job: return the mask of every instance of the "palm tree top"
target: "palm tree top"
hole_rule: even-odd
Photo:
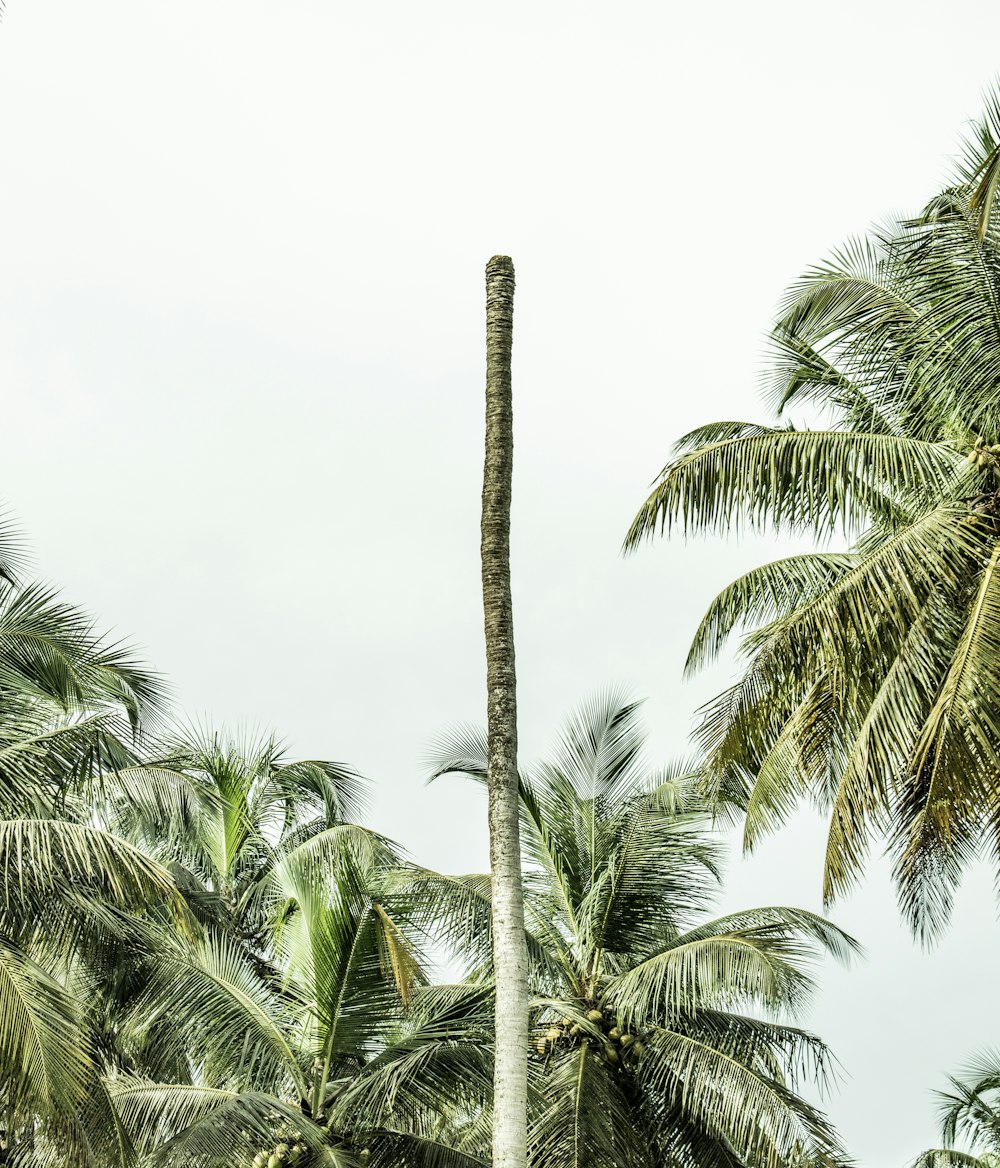
[[[952,183],[913,218],[893,222],[844,247],[791,286],[773,330],[768,400],[776,416],[769,424],[725,420],[702,427],[681,439],[625,538],[628,550],[660,531],[728,534],[746,529],[814,535],[822,549],[767,564],[743,574],[714,600],[695,636],[687,667],[696,668],[716,655],[731,635],[742,630],[740,680],[702,710],[698,739],[706,754],[713,792],[746,812],[745,846],[779,825],[804,798],[813,799],[830,814],[823,894],[827,903],[855,882],[874,840],[889,841],[902,911],[920,937],[931,939],[946,922],[960,875],[990,837],[1000,769],[1000,673],[994,668],[1000,637],[1000,221],[990,213],[1000,172],[1000,98],[992,94]],[[792,410],[810,415],[814,425],[788,422]],[[842,549],[825,550],[830,539],[845,541]]]
[[[538,1090],[548,1103],[535,1118],[533,1139],[538,1165],[705,1163],[718,1156],[730,1163],[790,1164],[804,1154],[830,1164],[841,1156],[832,1132],[823,1117],[794,1093],[799,1076],[827,1078],[832,1062],[824,1045],[793,1022],[813,990],[816,963],[826,954],[846,962],[859,951],[855,941],[831,923],[807,911],[781,906],[750,908],[713,920],[707,914],[720,888],[721,847],[693,768],[651,768],[645,758],[640,704],[612,690],[593,698],[568,719],[550,756],[521,772],[520,791],[526,915],[533,987]],[[489,982],[489,878],[410,875],[416,907],[429,891],[436,895],[425,923],[435,937],[469,959],[474,983]],[[482,735],[465,727],[438,740],[434,774],[461,772],[483,783],[486,747]]]

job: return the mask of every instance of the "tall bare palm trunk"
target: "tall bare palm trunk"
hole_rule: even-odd
[[[492,925],[496,985],[493,1168],[525,1168],[527,1157],[527,1097],[528,991],[518,816],[515,664],[509,558],[510,511],[513,449],[511,370],[514,270],[510,257],[494,255],[486,266],[487,316],[486,441],[482,507],[482,575],[487,665],[489,824],[492,883]]]

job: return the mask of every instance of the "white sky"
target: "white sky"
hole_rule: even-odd
[[[10,0],[0,32],[0,374],[4,390],[0,491],[31,537],[39,573],[145,649],[189,716],[276,727],[296,753],[348,761],[378,781],[374,821],[425,863],[456,871],[485,866],[485,812],[478,793],[449,780],[426,790],[420,756],[440,728],[485,716],[478,559],[483,363],[483,263],[496,251],[513,255],[519,280],[515,318],[516,468],[513,550],[523,758],[542,752],[568,707],[611,681],[647,697],[654,759],[682,753],[695,708],[726,682],[726,669],[682,686],[680,670],[689,637],[714,591],[774,548],[672,541],[622,561],[618,544],[674,439],[701,421],[756,417],[763,336],[784,286],[846,237],[891,212],[915,210],[944,180],[961,131],[996,72],[1000,9],[985,3],[635,3],[381,3]],[[898,924],[885,873],[877,868],[865,888],[832,915],[866,944],[869,959],[849,975],[827,969],[809,1024],[833,1044],[848,1077],[828,1106],[856,1159],[875,1168],[900,1166],[937,1137],[930,1090],[996,1035],[996,918],[986,874],[968,881],[955,926],[935,953],[921,954]],[[726,905],[782,902],[817,908],[820,834],[806,815],[747,863],[733,863]]]

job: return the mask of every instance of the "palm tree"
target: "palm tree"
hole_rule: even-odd
[[[5,890],[0,909],[0,1150],[0,1162],[47,1164],[39,1149],[58,1148],[58,1163],[107,1166],[124,1164],[119,1139],[120,1124],[102,1080],[100,1043],[89,1022],[90,956],[103,953],[125,954],[151,914],[187,926],[183,903],[167,871],[122,840],[86,825],[53,819],[23,819],[0,822],[0,876]]]
[[[210,927],[195,944],[165,933],[146,961],[151,972],[122,1023],[121,1048],[146,1047],[148,1034],[156,1032],[164,1063],[180,1069],[171,1081],[159,1081],[121,1066],[105,1082],[131,1148],[159,1164],[201,1168],[284,1163],[455,1168],[483,1165],[481,1126],[493,1067],[482,1034],[488,1028],[483,992],[473,987],[429,987],[391,878],[400,861],[393,846],[373,832],[352,824],[338,824],[288,847],[255,886],[262,916],[268,923],[268,964],[265,968],[236,937]]]
[[[129,1168],[148,1162],[212,1168],[274,1157],[276,1162],[462,1167],[480,1162],[491,1066],[480,990],[430,988],[406,928],[383,885],[399,859],[393,845],[353,822],[363,798],[363,783],[348,769],[318,760],[289,761],[273,739],[251,740],[194,732],[155,739],[141,731],[162,710],[162,688],[123,648],[105,644],[84,616],[47,591],[20,583],[16,543],[0,537],[0,1161],[38,1168]]]
[[[320,761],[287,762],[270,739],[256,742],[206,735],[174,741],[171,750],[106,775],[101,789],[116,829],[132,831],[133,844],[107,831],[59,821],[19,835],[0,823],[0,855],[12,941],[0,931],[0,1056],[24,1067],[18,1095],[7,1089],[7,1136],[20,1140],[17,1164],[130,1168],[150,1160],[193,1168],[278,1163],[465,1168],[480,1164],[491,1071],[487,995],[473,987],[428,987],[404,899],[393,895],[390,876],[401,861],[395,847],[374,832],[340,818],[359,803],[362,783],[350,770]],[[148,836],[155,859],[136,849]]]
[[[0,883],[0,1159],[26,1162],[48,1144],[78,1164],[116,1164],[118,1123],[100,1079],[100,1054],[86,1017],[84,999],[73,984],[95,952],[122,952],[145,917],[156,916],[168,927],[190,923],[169,871],[137,849],[95,825],[91,804],[112,769],[133,759],[141,724],[163,704],[160,684],[125,649],[102,640],[87,617],[44,588],[20,581],[21,550],[9,526],[0,531]]]
[[[230,736],[195,729],[166,738],[156,751],[115,772],[107,784],[109,823],[168,867],[201,929],[190,938],[163,927],[147,936],[128,964],[102,970],[89,999],[91,1024],[105,1035],[103,1078],[134,1156],[190,1166],[279,1163],[459,1166],[481,1163],[482,1135],[473,1122],[485,1114],[491,1065],[480,991],[428,987],[407,902],[391,891],[392,873],[402,863],[395,845],[354,821],[365,801],[364,781],[347,767],[321,760],[289,761],[273,737]]]
[[[995,1052],[989,1051],[976,1058],[962,1075],[950,1079],[951,1091],[938,1093],[940,1108],[943,1147],[924,1151],[914,1162],[911,1168],[996,1168],[1000,1161],[1000,1060]],[[955,1146],[960,1141],[971,1150],[965,1151]]]
[[[913,220],[896,222],[843,249],[792,287],[772,335],[776,360],[770,398],[778,423],[718,422],[683,437],[627,535],[626,548],[674,525],[689,533],[753,529],[849,540],[845,551],[825,550],[780,559],[742,575],[715,599],[697,632],[687,664],[693,670],[716,655],[733,630],[744,627],[742,678],[705,710],[700,730],[717,794],[744,810],[747,848],[807,797],[819,802],[830,818],[823,891],[827,902],[857,879],[873,838],[889,838],[902,910],[920,936],[929,937],[946,922],[960,873],[985,842],[996,856],[1000,719],[1000,394],[1000,226],[971,205],[1000,140],[1000,108],[995,97],[970,142],[956,180]],[[811,410],[815,426],[780,422],[793,407]]]
[[[516,686],[509,556],[513,437],[511,364],[514,270],[509,256],[493,256],[486,268],[487,314],[486,443],[482,501],[482,579],[487,667],[489,834],[496,978],[496,1029],[493,1148],[493,1168],[525,1168],[527,1128],[528,967],[525,946],[518,824]]]
[[[344,837],[345,818],[354,819],[364,802],[363,781],[346,767],[321,760],[290,761],[273,736],[227,735],[196,728],[172,734],[106,777],[99,807],[109,828],[169,869],[194,919],[236,949],[260,977],[273,982],[281,976],[274,963],[272,929],[275,910],[275,869],[285,857],[307,842],[314,853]],[[166,941],[162,936],[147,936],[125,960],[116,953],[87,997],[94,1027],[117,1030],[117,1023],[146,994],[158,951]],[[130,1030],[126,1046],[112,1042],[107,1050],[107,1067],[153,1077],[186,1077],[187,1060],[175,1048],[168,1014],[158,1026],[141,1028],[142,1041]]]
[[[521,776],[519,788],[535,1043],[530,1151],[534,1168],[573,1168],[610,1164],[638,1168],[835,1163],[841,1156],[829,1124],[795,1090],[799,1078],[823,1080],[830,1060],[824,1044],[789,1021],[810,991],[809,960],[826,951],[845,961],[857,947],[833,924],[802,910],[778,907],[750,909],[713,920],[704,917],[718,884],[719,847],[705,807],[682,772],[649,771],[642,758],[643,737],[636,704],[611,693],[583,708],[568,724],[551,759]],[[489,882],[482,876],[450,877],[424,872],[410,876],[417,890],[432,894],[440,939],[471,962],[470,985],[490,984]],[[488,745],[476,731],[461,731],[446,738],[437,751],[435,774],[458,772],[486,781]]]
[[[167,736],[141,760],[114,770],[107,815],[114,829],[172,868],[195,912],[260,954],[267,948],[269,927],[267,895],[276,865],[292,850],[305,843],[322,845],[324,835],[344,824],[358,821],[366,802],[365,782],[348,767],[322,759],[290,760],[274,735],[226,735],[196,727]]]

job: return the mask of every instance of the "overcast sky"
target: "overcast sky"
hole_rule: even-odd
[[[984,2],[713,3],[357,3],[243,0],[9,0],[0,32],[0,367],[0,493],[29,535],[38,572],[141,649],[170,679],[186,716],[277,729],[293,753],[347,761],[377,781],[373,820],[422,862],[447,870],[482,870],[487,860],[482,796],[453,779],[426,789],[421,756],[442,727],[485,718],[478,546],[483,370],[483,263],[495,252],[516,262],[514,584],[523,758],[542,753],[568,708],[610,682],[646,698],[653,762],[684,752],[695,708],[727,682],[727,668],[682,685],[687,642],[711,596],[734,575],[775,552],[764,543],[659,543],[624,561],[617,549],[674,439],[698,423],[757,417],[764,334],[784,287],[810,263],[887,213],[915,211],[945,179],[962,130],[1000,66],[1000,9]],[[998,1034],[996,916],[986,873],[967,880],[953,929],[929,956],[899,926],[885,871],[876,865],[864,889],[832,914],[867,946],[868,960],[848,975],[825,969],[809,1024],[835,1047],[846,1077],[828,1107],[855,1158],[875,1168],[900,1166],[937,1139],[931,1089]],[[748,861],[732,863],[725,905],[782,902],[818,909],[821,832],[805,815]]]

